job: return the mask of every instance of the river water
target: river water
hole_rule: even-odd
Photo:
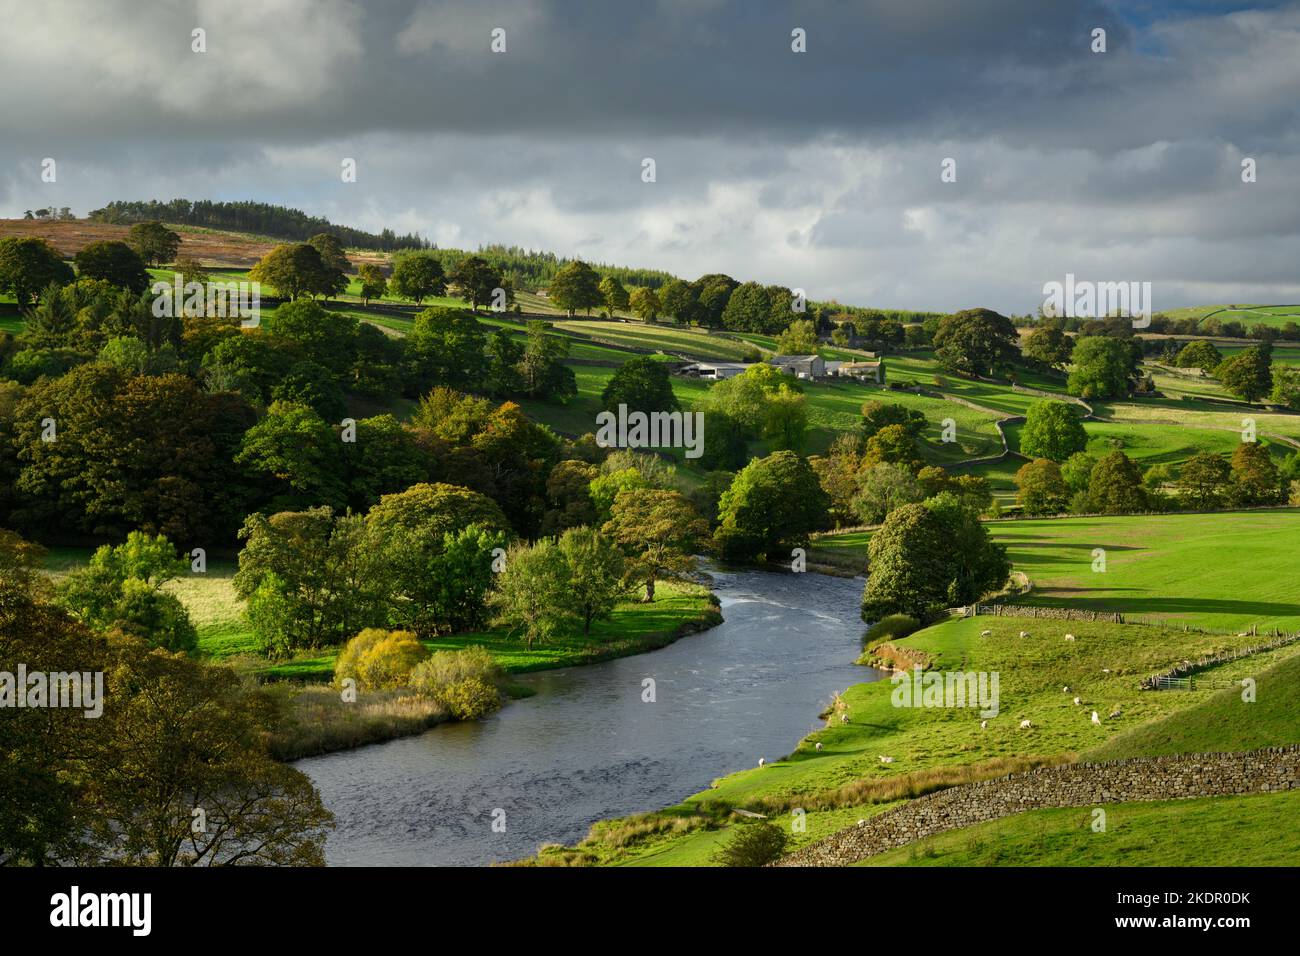
[[[536,696],[508,703],[497,715],[480,722],[443,724],[421,735],[296,762],[315,782],[338,823],[325,848],[329,865],[480,865],[530,856],[542,843],[576,843],[598,819],[663,808],[706,788],[719,776],[788,754],[802,737],[822,724],[817,718],[837,690],[885,675],[854,664],[864,627],[858,614],[863,581],[812,574],[714,571],[715,586],[726,622],[654,652],[593,665],[521,675],[516,680],[536,688]],[[654,679],[654,702],[644,701],[646,678]]]

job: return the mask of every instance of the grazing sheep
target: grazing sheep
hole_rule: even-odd
[[[1098,713],[1094,710],[1091,714],[1091,723],[1099,726],[1101,723]]]
[[[1027,719],[1021,721],[1019,725],[1020,729],[1031,729],[1032,725],[1031,721]]]
[[[1070,687],[1067,685],[1063,687],[1063,693],[1070,693]]]
[[[1076,637],[1072,633],[1068,633],[1063,637],[1067,641],[1075,641]]]
[[[1030,636],[1028,632],[1022,630],[1019,633],[1019,637],[1023,639]]]
[[[822,751],[823,745],[820,741],[815,743],[815,750],[818,752]]]
[[[987,729],[988,724],[988,720],[982,720],[980,725],[982,730],[983,729]]]
[[[1118,706],[1110,713],[1109,717],[1112,719],[1118,719],[1121,715],[1121,710]]]
[[[1106,674],[1110,674],[1111,670],[1108,668],[1102,668],[1102,673]]]
[[[847,714],[841,714],[840,720],[842,724],[849,724],[849,718]]]
[[[992,630],[986,629],[982,631],[980,636],[986,638],[991,636]]]
[[[761,769],[765,764],[765,758],[760,758],[758,762],[758,765]]]
[[[879,759],[882,764],[889,764],[893,762],[894,758],[891,756],[886,756],[880,755]]]
[[[1081,699],[1078,695],[1073,698],[1073,702],[1075,706],[1081,705]]]

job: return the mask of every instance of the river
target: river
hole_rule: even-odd
[[[444,724],[420,735],[296,762],[315,782],[338,823],[325,848],[329,865],[480,865],[530,856],[543,843],[572,843],[582,838],[595,820],[665,807],[708,787],[715,777],[790,753],[799,739],[822,724],[817,718],[837,690],[885,675],[854,664],[864,628],[858,613],[863,580],[789,573],[713,571],[725,623],[653,652],[594,665],[520,675],[516,681],[536,688],[536,696],[508,703],[497,715],[480,722]],[[654,680],[654,702],[644,701],[646,678]]]

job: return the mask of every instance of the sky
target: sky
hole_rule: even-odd
[[[1150,282],[1155,310],[1210,303],[1300,303],[1300,3],[1130,0],[795,0],[155,0],[0,0],[0,217],[50,205],[83,214],[114,199],[252,199],[295,207],[358,228],[417,232],[441,246],[519,245],[592,261],[661,268],[689,279],[711,271],[801,289],[815,300],[938,311],[982,306],[1017,315],[1037,308],[1046,283],[1065,279]],[[56,160],[56,182],[41,181],[44,158]],[[356,162],[356,182],[341,181],[345,159]],[[193,30],[205,31],[206,52],[194,52]],[[794,30],[804,31],[806,53],[792,50]],[[1245,159],[1254,160],[1255,182],[1242,182]],[[1096,30],[1105,30],[1105,52],[1093,52]],[[504,52],[491,49],[497,29],[504,31]],[[654,160],[654,182],[644,181],[645,159]]]

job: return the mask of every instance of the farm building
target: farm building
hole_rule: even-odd
[[[869,381],[879,384],[883,384],[885,380],[885,368],[883,360],[847,362],[840,363],[834,373],[841,377],[850,377],[862,381]]]
[[[732,378],[741,374],[749,368],[752,364],[744,363],[720,362],[700,362],[686,365],[679,370],[683,375],[710,380],[719,380]]]
[[[793,355],[791,356],[775,356],[769,362],[785,373],[791,374],[801,379],[815,379],[826,375],[826,368],[824,360],[818,355]]]

